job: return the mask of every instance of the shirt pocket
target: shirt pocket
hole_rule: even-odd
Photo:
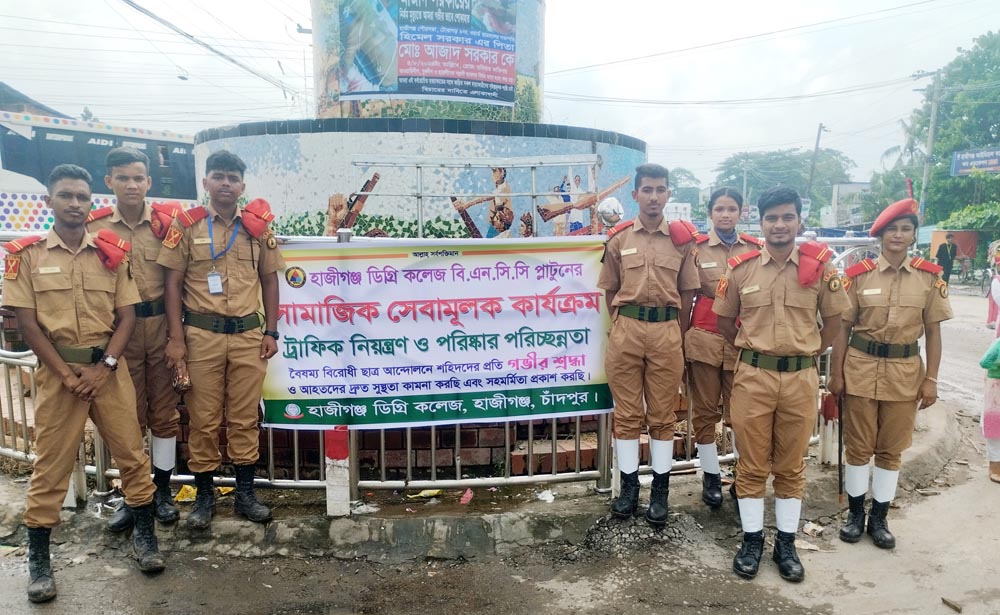
[[[116,284],[117,275],[111,272],[106,274],[96,273],[83,273],[83,286],[84,292],[81,300],[85,307],[88,315],[79,319],[82,337],[106,334],[114,320]]]
[[[900,295],[898,307],[900,319],[899,320],[900,324],[923,325],[923,312],[927,303],[927,292],[920,294],[906,294]]]
[[[640,294],[640,290],[645,286],[647,276],[645,271],[646,257],[644,254],[630,254],[622,256],[621,263],[621,287],[618,292],[625,297],[633,298]]]
[[[773,301],[770,293],[766,290],[759,290],[754,292],[740,295],[741,312],[739,316],[743,327],[767,324],[772,323],[774,315],[773,308]]]
[[[261,254],[259,241],[246,235],[243,235],[238,238],[235,248],[236,254],[236,270],[232,273],[237,277],[244,279],[253,279],[257,278],[257,274],[256,263]]]
[[[56,315],[72,311],[75,307],[72,279],[69,273],[47,274],[41,274],[32,271],[32,284],[36,294],[35,298],[36,310],[39,314]]]

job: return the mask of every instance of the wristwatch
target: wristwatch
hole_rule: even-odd
[[[277,331],[271,330],[265,330],[263,334],[272,337],[276,340],[280,340],[280,335]]]
[[[116,371],[118,367],[118,359],[111,355],[104,355],[102,362],[107,367],[112,371]]]

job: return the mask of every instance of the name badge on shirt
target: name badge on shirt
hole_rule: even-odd
[[[223,292],[223,286],[221,273],[217,271],[212,271],[207,274],[207,278],[209,293],[213,295],[222,294]]]
[[[869,289],[865,289],[862,291],[862,295],[877,295],[881,294],[882,289],[880,288],[873,288]]]
[[[60,273],[61,269],[57,266],[50,267],[41,267],[37,270],[39,274],[45,274]]]
[[[199,237],[193,239],[193,244],[197,245],[210,244],[211,242],[211,238],[207,237]]]
[[[741,294],[745,295],[760,291],[760,285],[752,285],[745,288],[741,289]]]
[[[629,255],[637,253],[637,248],[628,248],[630,249],[625,249],[620,252],[621,256]]]
[[[714,262],[705,262],[700,264],[701,268],[714,268],[718,267],[718,263],[713,261]]]

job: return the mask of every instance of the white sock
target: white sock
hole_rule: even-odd
[[[720,474],[720,469],[717,449],[715,443],[709,444],[697,444],[696,446],[702,470],[707,474]]]
[[[795,498],[775,498],[775,513],[777,529],[782,532],[793,533],[797,532],[801,511],[801,499]]]
[[[673,463],[673,440],[658,440],[651,438],[649,439],[650,448],[651,464],[654,472],[660,474],[670,473]]]
[[[849,496],[854,497],[866,495],[868,491],[870,471],[870,464],[866,464],[862,466],[858,466],[846,464],[845,471],[845,490]]]
[[[638,439],[630,440],[615,439],[614,446],[619,469],[622,473],[629,474],[636,472],[638,470],[639,462],[640,441]]]
[[[738,503],[742,528],[745,533],[751,533],[763,530],[764,516],[764,498],[739,498]]]
[[[171,470],[175,467],[176,459],[176,438],[161,438],[153,436],[151,440],[152,463],[154,467],[164,471]]]
[[[1000,462],[1000,438],[986,438],[986,444],[987,460],[990,462]]]
[[[899,475],[899,471],[893,471],[880,468],[876,466],[873,471],[872,490],[872,497],[874,501],[885,503],[891,502],[895,497]]]

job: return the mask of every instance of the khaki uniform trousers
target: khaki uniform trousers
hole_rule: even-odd
[[[171,385],[172,375],[166,364],[165,349],[167,339],[165,315],[137,318],[135,330],[122,355],[126,358],[135,389],[137,402],[137,414],[140,427],[144,433],[148,426],[155,438],[174,438],[178,436],[179,415],[177,408],[180,398]]]
[[[617,439],[638,440],[644,422],[648,427],[649,437],[658,440],[673,440],[679,389],[684,366],[680,328],[677,320],[655,323],[618,316],[612,324],[605,364],[605,368],[614,402],[614,434]]]
[[[887,470],[894,471],[900,469],[902,452],[911,446],[916,414],[918,405],[916,401],[882,401],[861,397],[846,395],[844,401],[844,433],[845,457],[848,464],[858,466],[867,465],[873,455],[875,459],[875,466]]]
[[[696,444],[710,444],[716,442],[716,425],[721,419],[729,426],[731,419],[730,414],[731,400],[734,372],[730,370],[725,370],[722,365],[715,366],[698,361],[691,361],[688,365],[692,403],[692,424]],[[720,412],[720,397],[723,405]]]
[[[733,428],[739,447],[740,456],[737,462],[736,493],[739,498],[763,498],[769,473],[774,475],[773,488],[776,497],[801,499],[805,484],[805,456],[808,450],[808,443],[817,419],[818,370],[812,368],[791,372],[779,372],[751,366],[740,362],[736,368],[732,393],[733,412],[732,417]]]
[[[222,460],[219,445],[219,433],[223,417],[227,423],[228,457],[237,465],[255,464],[259,457],[259,409],[262,385],[266,369],[266,361],[260,358],[260,349],[263,333],[257,329],[236,334],[215,333],[187,325],[186,332],[188,366],[192,387],[185,397],[189,416],[189,467],[192,472],[216,471]]]
[[[70,474],[77,459],[87,419],[91,419],[119,466],[126,503],[130,506],[142,506],[151,502],[155,491],[149,472],[149,458],[143,450],[142,438],[135,415],[135,392],[127,370],[119,368],[111,374],[93,402],[82,401],[66,388],[59,377],[42,364],[36,372],[38,397],[35,405],[36,457],[29,486],[24,520],[27,527],[53,527],[59,523],[59,513],[67,493]]]

